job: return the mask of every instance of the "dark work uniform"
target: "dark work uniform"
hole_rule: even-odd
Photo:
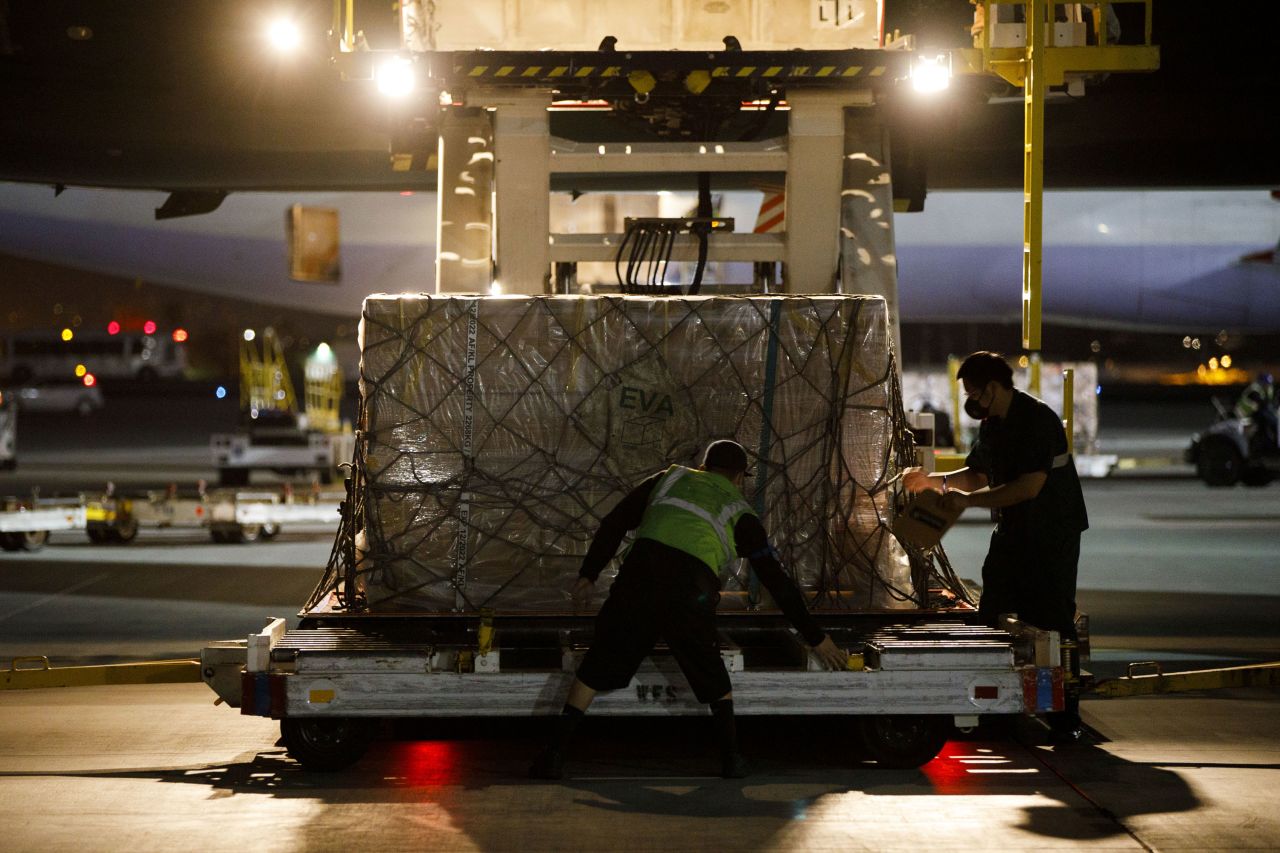
[[[1042,401],[1015,389],[1006,417],[983,420],[977,441],[966,461],[967,466],[986,475],[991,488],[1008,483],[1027,473],[1044,472],[1048,477],[1036,498],[998,510],[998,521],[982,571],[983,591],[978,611],[984,622],[994,626],[1001,613],[1016,613],[1021,620],[1042,629],[1059,631],[1063,639],[1075,639],[1075,596],[1081,533],[1089,527],[1079,479],[1068,449],[1064,427],[1058,415]]]
[[[710,703],[730,692],[732,686],[720,655],[714,612],[719,599],[720,580],[705,562],[681,550],[643,537],[633,544],[596,619],[594,641],[576,673],[579,680],[597,692],[625,688],[658,639],[664,639],[700,702]],[[800,593],[783,570],[768,543],[764,527],[757,516],[747,512],[733,528],[738,557],[746,557],[783,612],[811,646],[819,644],[825,635],[810,615]],[[633,490],[604,518],[581,567],[580,575],[594,582],[613,555],[627,532],[640,526],[652,492],[666,471],[653,475]]]

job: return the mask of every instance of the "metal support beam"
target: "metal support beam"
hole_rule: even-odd
[[[616,174],[698,172],[784,172],[787,167],[788,152],[785,140],[771,139],[760,142],[642,143],[576,143],[568,140],[554,139],[551,151],[551,172],[556,173],[587,174]]]
[[[731,262],[775,261],[785,260],[785,240],[783,234],[760,234],[745,232],[741,233],[716,233],[710,240],[708,257],[710,261]],[[558,233],[552,235],[550,255],[553,262],[614,262],[623,234],[588,234]],[[696,261],[698,253],[697,239],[691,234],[681,234],[674,238],[671,260],[689,262]]]
[[[437,293],[487,293],[493,280],[492,206],[494,178],[493,134],[490,114],[483,110],[461,109],[444,112],[439,130],[437,209],[437,242],[436,273]]]
[[[548,112],[551,100],[548,93],[534,90],[494,92],[468,99],[474,102],[480,100],[494,110],[495,192],[495,280],[500,282],[502,291],[508,293],[541,294],[549,292],[550,260],[548,237],[550,230],[550,142]]]
[[[788,93],[789,113],[789,131],[786,185],[787,247],[783,287],[789,293],[834,293],[840,234],[841,198],[833,189],[842,185],[845,135],[845,106],[870,105],[871,92],[793,91]]]
[[[901,344],[897,268],[893,224],[894,195],[891,177],[889,132],[875,112],[863,108],[844,112],[845,135],[840,200],[841,211],[839,243],[840,289],[843,293],[881,296],[886,300],[889,331],[895,353],[902,354]]]

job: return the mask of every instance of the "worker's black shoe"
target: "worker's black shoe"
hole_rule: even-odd
[[[529,768],[529,778],[552,780],[562,779],[564,775],[564,754],[554,749],[546,749],[537,756]]]
[[[743,754],[736,752],[725,755],[722,759],[722,764],[721,777],[728,779],[738,779],[747,777],[750,772],[749,765]]]

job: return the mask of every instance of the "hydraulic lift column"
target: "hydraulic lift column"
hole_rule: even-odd
[[[549,292],[550,256],[550,166],[551,150],[548,114],[550,96],[547,92],[514,90],[488,93],[486,105],[494,108],[496,259],[495,278],[505,293],[542,294]]]
[[[893,232],[893,201],[887,133],[872,109],[874,102],[871,90],[805,90],[793,87],[786,95],[790,107],[786,197],[786,293],[858,293],[880,295],[886,299],[895,350],[900,352],[897,284]]]
[[[845,130],[842,190],[840,194],[840,288],[842,292],[883,296],[886,300],[890,333],[896,353],[902,354],[894,226],[894,194],[891,178],[891,149],[889,132],[874,109],[850,109],[845,112]]]
[[[840,196],[836,189],[841,186],[845,136],[844,109],[859,93],[835,91],[805,91],[797,89],[786,94],[789,106],[788,151],[786,182],[786,264],[784,272],[784,290],[789,293],[835,293],[839,251]]]
[[[437,201],[437,250],[436,271],[437,291],[441,293],[487,293],[493,280],[492,211],[494,163],[492,119],[487,110],[462,108],[443,112],[439,129]]]

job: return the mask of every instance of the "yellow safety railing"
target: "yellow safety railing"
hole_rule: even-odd
[[[1159,48],[1152,45],[1152,0],[1105,0],[1091,4],[1066,4],[1070,8],[1097,7],[1099,24],[1093,44],[1056,45],[1054,11],[1057,5],[1043,0],[981,0],[981,32],[975,20],[976,47],[951,51],[953,73],[996,74],[1024,91],[1024,221],[1022,279],[1022,348],[1029,350],[1041,349],[1041,259],[1043,218],[1044,101],[1049,87],[1066,84],[1068,75],[1153,71],[1159,68]],[[1145,11],[1142,44],[1108,44],[1105,27],[1110,6],[1123,3],[1142,3]],[[992,40],[1000,16],[992,10],[1010,6],[1021,6],[1025,8],[1024,21],[1013,23],[1014,42],[1020,25],[1022,45],[994,46]]]
[[[297,412],[297,404],[295,392],[279,340],[274,330],[268,327],[258,336],[251,336],[247,333],[241,340],[240,351],[240,388],[241,406],[244,411],[278,410],[288,412]]]
[[[305,412],[309,428],[328,433],[338,433],[342,431],[340,406],[345,390],[343,373],[330,348],[324,343],[307,360],[304,367]]]

